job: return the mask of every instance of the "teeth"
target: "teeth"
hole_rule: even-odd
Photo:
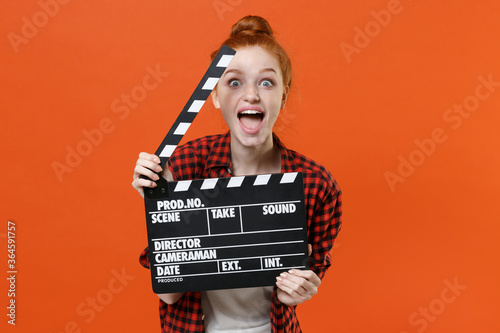
[[[261,114],[262,112],[255,110],[245,110],[241,112],[240,113],[240,114],[245,115],[250,115]]]

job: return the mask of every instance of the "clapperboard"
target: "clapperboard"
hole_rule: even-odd
[[[154,293],[167,293],[275,285],[278,274],[292,268],[304,269],[308,268],[307,229],[304,205],[304,195],[302,173],[291,173],[191,180],[167,183],[161,176],[155,188],[145,189],[145,204],[152,284]],[[184,135],[236,52],[227,46],[223,46],[195,90],[156,152],[164,166]]]

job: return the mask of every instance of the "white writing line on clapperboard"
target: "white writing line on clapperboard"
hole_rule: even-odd
[[[237,273],[241,273],[241,271],[235,270],[231,271],[227,271],[207,273],[197,274],[178,275],[174,275],[171,277],[176,278],[181,278],[193,276],[206,275],[213,275],[226,274]],[[265,270],[269,271],[274,270],[279,270],[283,271],[283,270],[296,268],[297,269],[301,269],[304,267],[302,266],[289,266],[291,267],[287,267],[269,268]],[[251,272],[255,272],[262,271],[262,269],[253,269],[251,270],[245,270],[244,273]],[[156,277],[156,279],[165,279],[165,275],[160,277]],[[169,277],[171,276],[166,275]]]
[[[201,275],[210,275],[219,274],[236,273],[240,272],[241,268],[239,265],[240,260],[251,259],[255,259],[255,257],[244,257],[240,258],[233,258],[230,260],[213,260],[209,262],[217,262],[218,270],[217,272],[208,273],[204,273]],[[244,272],[255,272],[264,270],[278,270],[298,268],[303,268],[300,266],[293,266],[283,267],[283,265],[279,264],[279,258],[273,258],[272,256],[260,257],[260,269],[245,269]],[[159,271],[163,275],[167,275],[175,274],[175,278],[181,278],[192,276],[198,276],[201,274],[188,274],[180,275],[180,263],[177,265],[173,265],[162,267],[157,267],[161,265],[155,265]],[[303,253],[298,253],[294,254],[281,255],[280,257],[288,256],[292,256],[303,255]],[[159,276],[155,279],[164,279],[164,276]],[[220,268],[220,264],[221,264],[223,268],[221,272]],[[266,263],[263,262],[264,259]]]
[[[210,220],[210,216],[209,212],[212,212],[213,218],[214,219],[234,217],[234,209],[239,208],[241,215],[241,208],[253,206],[263,206],[263,215],[286,214],[293,214],[296,210],[295,203],[299,203],[300,201],[297,200],[293,201],[271,202],[264,203],[248,204],[225,206],[220,206],[204,207],[204,205],[198,208],[185,209],[167,210],[163,211],[161,210],[150,212],[153,224],[158,223],[164,223],[181,222],[180,212],[206,210],[207,214],[207,219]],[[159,204],[165,201],[157,201],[158,209],[165,204]],[[240,215],[241,224],[242,222],[242,216]],[[182,203],[181,199],[173,202],[179,201]]]
[[[181,212],[198,210],[226,208],[243,207],[255,206],[270,205],[286,204],[291,203],[300,203],[300,201],[298,200],[294,200],[292,201],[270,202],[261,203],[249,204],[234,205],[228,206],[217,206],[201,207],[197,208],[183,209],[167,210],[165,211],[172,212]],[[158,210],[158,211],[149,212],[149,214],[161,213],[166,212],[162,210]]]
[[[275,254],[268,255],[264,257],[243,257],[224,259],[207,260],[203,260],[203,263],[211,262],[215,262],[232,260],[232,261],[236,260],[253,259],[260,258],[261,260],[261,267],[262,265],[262,259],[274,258],[278,257],[295,256],[299,256],[304,254],[302,253],[293,253],[289,254]],[[165,266],[172,265],[173,262],[169,262],[167,263],[155,264],[155,266]],[[193,262],[185,262],[179,261],[181,262],[176,262],[174,263],[180,265],[185,264],[190,264]]]
[[[227,248],[248,247],[256,246],[269,245],[286,244],[297,243],[302,243],[305,241],[301,240],[297,240],[299,241],[288,241],[278,242],[260,243],[248,244],[232,245],[213,247],[203,248],[203,250],[223,249]],[[166,250],[164,251],[155,251],[152,253],[159,253],[157,254],[164,253],[172,253],[181,251],[185,251],[186,250],[170,251]]]
[[[289,231],[302,230],[305,228],[290,228],[286,229],[277,229],[265,230],[249,231],[245,231],[244,234],[261,233],[280,232],[285,231]],[[232,235],[240,235],[243,233],[241,232],[235,232],[231,233],[218,234],[208,235],[199,235],[189,236],[189,238],[211,237],[219,236]],[[186,238],[186,236],[178,236],[180,237],[159,238],[152,239],[152,241],[171,240]]]

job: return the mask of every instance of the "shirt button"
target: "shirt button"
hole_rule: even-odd
[[[232,172],[231,168],[227,168],[227,172],[230,174],[232,174]]]

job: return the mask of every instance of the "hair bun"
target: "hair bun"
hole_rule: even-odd
[[[263,34],[268,36],[273,37],[273,32],[268,22],[263,18],[259,16],[253,16],[249,15],[244,17],[232,26],[230,36],[233,37],[239,34],[245,34],[250,35]]]

